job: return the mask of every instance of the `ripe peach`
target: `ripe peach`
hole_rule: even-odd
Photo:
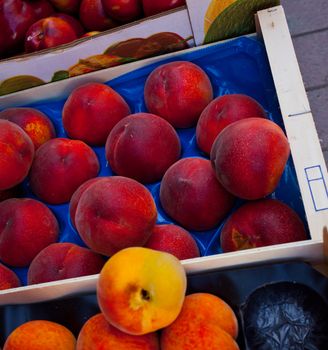
[[[183,61],[178,61],[165,64],[158,67],[150,74],[145,83],[144,95],[147,108],[149,112],[160,116],[165,119],[176,128],[187,128],[196,125],[199,117],[203,110],[213,98],[213,92],[210,80],[204,71],[199,67],[191,62]]]
[[[29,136],[17,125],[9,121],[0,119],[0,190],[6,190],[22,182],[27,175],[31,166],[34,154],[34,149],[33,144]]]
[[[199,257],[200,253],[196,242],[189,232],[178,226],[171,224],[165,224],[163,225],[156,225],[149,239],[145,245],[145,247],[169,253],[181,260]]]
[[[271,199],[264,199],[253,202],[246,203],[233,213],[226,222],[221,233],[221,246],[223,251],[227,252],[258,247],[304,240],[308,238],[303,223],[295,211],[285,204],[277,200]]]
[[[16,124],[22,128],[28,135],[31,139],[33,143],[36,150],[44,143],[52,138],[56,136],[55,130],[53,125],[49,118],[43,113],[33,108],[28,108],[19,107],[15,108],[10,108],[3,110],[0,114],[0,119],[5,119],[10,121]]]
[[[130,108],[121,96],[108,86],[100,83],[88,83],[77,88],[71,93],[64,106],[63,111],[63,125],[69,137],[81,140],[92,145],[104,145],[109,134],[115,124],[125,117],[130,114]]]
[[[11,198],[0,203],[0,259],[5,263],[14,266],[20,267],[27,266],[40,251],[47,246],[57,240],[59,232],[58,223],[54,215],[46,205],[33,199],[21,199]]]
[[[238,334],[238,321],[231,307],[218,297],[208,293],[195,293],[185,297],[184,303],[181,311],[178,317],[173,323],[163,330],[161,338],[161,350],[173,350],[191,349],[195,350],[212,349],[237,350],[238,346],[234,340]]]
[[[170,254],[141,247],[134,247],[121,250],[110,258],[105,265],[100,274],[97,287],[98,304],[106,319],[115,327],[129,334],[138,335],[150,333],[167,326],[175,320],[180,312],[186,291],[186,275],[184,269],[179,260]]]
[[[179,159],[181,151],[180,141],[176,132],[172,126],[165,120],[155,115],[146,113],[137,113],[129,116],[118,122],[109,135],[106,144],[106,157],[112,169],[116,174],[132,178],[143,183],[150,183],[160,180],[168,168]]]
[[[245,199],[253,200],[262,198],[273,192],[278,184],[284,169],[290,153],[289,143],[284,133],[280,127],[270,120],[259,118],[248,118],[236,122],[228,126],[219,134],[214,143],[211,152],[211,160],[216,172],[217,177],[226,190],[239,197]]]
[[[197,123],[196,134],[197,143],[200,149],[207,154],[210,154],[211,148],[217,135],[228,125],[238,120],[248,118],[255,117],[266,118],[266,112],[258,102],[249,96],[241,94],[230,94],[228,95],[220,96],[213,100],[203,111]]]
[[[79,186],[90,178],[97,176],[99,169],[99,161],[94,151],[83,142],[76,140],[72,140],[61,138],[57,138],[49,141],[42,145],[36,152],[34,161],[31,168],[30,177],[30,185],[33,192],[44,201],[53,204],[59,204],[69,201],[72,195]]]
[[[89,275],[98,274],[103,266],[105,262],[104,258],[100,255],[90,250],[71,243],[53,243],[42,250],[33,260],[28,271],[28,284],[34,284],[47,282]]]
[[[3,350],[55,350],[75,350],[76,340],[74,336],[66,327],[54,322],[43,320],[33,320],[35,321],[30,321],[23,324],[17,328],[10,334],[5,343]]]
[[[234,197],[223,188],[216,178],[213,170],[210,161],[202,158],[184,158],[171,166],[165,174],[162,180],[160,190],[160,199],[162,206],[166,213],[184,227],[193,230],[208,230],[214,228],[225,217],[232,207],[234,203]]]
[[[108,349],[123,350],[159,350],[159,344],[158,335],[155,333],[151,333],[143,335],[132,335],[125,333],[114,327],[106,320],[104,316],[100,313],[92,317],[85,323],[80,332],[77,341],[77,346],[76,350],[104,350]]]
[[[85,31],[80,22],[74,17],[65,13],[55,13],[51,16],[54,17],[60,18],[69,23],[74,30],[76,34],[76,35],[79,39],[85,32]]]
[[[142,13],[142,7],[141,0],[102,0],[102,3],[106,12],[109,16],[115,20],[123,22],[130,22],[135,20],[141,17]]]
[[[4,265],[0,263],[0,290],[2,290],[19,287],[21,286],[21,283],[19,279],[15,273]]]
[[[154,200],[147,188],[134,180],[127,178],[116,176],[106,178],[93,184],[84,192],[79,200],[75,216],[75,222],[78,231],[85,244],[93,250],[104,255],[109,256],[121,249],[132,246],[141,246],[148,240],[157,219],[157,212]]]

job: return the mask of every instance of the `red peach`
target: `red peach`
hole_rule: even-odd
[[[104,258],[100,255],[90,250],[71,243],[53,243],[42,250],[33,260],[30,265],[28,272],[28,284],[34,284],[60,280],[77,277],[98,274],[103,266],[105,262]]]
[[[145,245],[145,247],[169,253],[175,256],[181,260],[199,257],[200,253],[196,242],[189,232],[178,226],[171,224],[166,224],[162,225],[156,225],[149,239]]]
[[[146,113],[137,113],[124,118],[113,128],[108,137],[106,144],[106,157],[112,170],[119,175],[129,177],[143,183],[150,183],[160,180],[168,168],[180,158],[181,148],[179,138],[173,127],[165,120],[155,115]]]
[[[33,9],[34,11],[35,17],[35,21],[49,16],[53,14],[54,12],[54,10],[51,4],[46,0],[33,0],[28,2]]]
[[[127,178],[116,176],[114,177],[104,178],[100,181],[93,184],[83,193],[78,203],[75,218],[76,227],[81,237],[88,247],[97,252],[104,255],[109,256],[124,248],[132,246],[142,246],[148,239],[156,222],[157,212],[153,198],[147,188],[134,180]]]
[[[82,36],[83,35],[85,31],[80,22],[75,18],[65,13],[56,13],[51,16],[54,17],[60,18],[62,19],[69,23],[74,30],[78,38]]]
[[[81,0],[47,0],[50,1],[55,8],[59,11],[66,13],[70,13],[70,14],[78,12],[79,7],[81,2]]]
[[[254,117],[266,118],[266,112],[258,102],[249,96],[240,94],[230,94],[228,95],[220,96],[213,100],[203,111],[197,123],[196,134],[197,143],[200,149],[207,154],[210,154],[211,148],[217,135],[228,125],[238,120]]]
[[[60,204],[69,201],[76,189],[83,183],[89,179],[97,176],[99,169],[99,162],[95,153],[91,148],[81,141],[61,138],[57,138],[49,141],[42,145],[36,152],[34,161],[31,168],[30,175],[30,185],[33,192],[44,201],[53,204]]]
[[[166,213],[184,227],[191,230],[208,230],[213,228],[218,225],[231,209],[234,202],[234,197],[223,188],[216,178],[213,170],[210,161],[202,158],[184,158],[171,166],[165,174],[162,180],[160,190],[160,201]]]
[[[43,113],[33,108],[27,108],[19,107],[17,108],[10,108],[3,110],[0,114],[0,119],[5,119],[10,121],[20,126],[28,135],[31,139],[33,143],[36,150],[44,143],[52,138],[56,136],[55,130],[53,125],[49,118]]]
[[[81,140],[89,144],[96,145],[104,145],[110,132],[117,122],[130,114],[130,109],[128,105],[120,95],[107,85],[99,83],[89,83],[75,89],[70,95],[65,103],[63,110],[63,125],[69,137]]]
[[[0,203],[0,259],[8,265],[20,267],[27,266],[41,250],[50,244],[56,242],[59,232],[59,228],[58,223],[54,215],[46,205],[33,199],[19,199],[11,198]]]
[[[34,154],[34,146],[29,136],[17,125],[9,121],[0,119],[0,190],[5,190],[15,186],[24,180],[28,173],[32,163]]]
[[[233,213],[226,222],[221,233],[221,246],[223,251],[227,252],[290,242],[300,241],[308,238],[302,221],[293,209],[278,200],[270,199],[264,199],[253,202],[246,203]]]
[[[103,350],[107,349],[124,350],[159,350],[159,342],[157,333],[151,333],[143,335],[131,335],[121,331],[111,325],[105,318],[101,312],[91,318],[85,323],[80,332],[77,341],[77,346],[76,350]]]
[[[104,7],[105,11],[109,16],[115,20],[123,22],[130,22],[139,18],[142,14],[142,7],[141,0],[101,0]]]
[[[225,188],[227,190],[238,197],[251,200],[263,198],[274,191],[278,184],[284,169],[290,153],[289,143],[282,129],[276,124],[269,120],[260,118],[249,118],[235,122],[227,127],[219,134],[214,143],[211,152],[211,160],[218,179]]]
[[[15,273],[4,265],[0,263],[0,290],[3,290],[12,288],[16,288],[21,286],[21,283],[19,279]]]
[[[213,98],[213,92],[210,80],[204,71],[198,66],[190,62],[184,61],[178,61],[165,64],[158,67],[150,74],[146,81],[144,91],[144,96],[146,105],[149,112],[160,116],[165,119],[176,128],[187,128],[195,125],[201,113]]]

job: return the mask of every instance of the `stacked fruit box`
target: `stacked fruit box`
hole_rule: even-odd
[[[203,292],[212,293],[221,297],[228,302],[236,313],[241,328],[237,342],[241,348],[253,349],[260,348],[267,340],[254,337],[254,329],[260,333],[253,315],[260,315],[257,320],[266,320],[263,310],[271,307],[273,312],[280,316],[281,309],[274,310],[274,305],[291,299],[306,313],[310,314],[315,325],[319,323],[317,310],[326,310],[326,300],[327,281],[304,263],[273,263],[277,261],[299,259],[321,263],[324,259],[323,229],[327,222],[326,218],[327,202],[326,194],[327,172],[288,31],[282,7],[258,12],[259,24],[265,47],[254,37],[239,38],[225,43],[211,45],[129,64],[65,81],[24,91],[1,98],[2,108],[21,106],[36,108],[51,117],[59,137],[79,131],[62,123],[61,114],[75,106],[69,108],[69,99],[73,99],[71,92],[83,83],[106,82],[127,101],[129,107],[133,113],[153,111],[146,91],[145,100],[143,94],[146,79],[150,91],[154,92],[159,83],[155,81],[155,88],[148,79],[155,68],[173,61],[189,61],[201,67],[209,77],[215,96],[240,93],[250,95],[261,103],[270,119],[284,128],[287,134],[292,157],[289,161],[270,201],[280,200],[288,204],[297,212],[304,224],[307,237],[302,236],[300,241],[262,247],[250,249],[229,253],[221,253],[225,243],[219,237],[228,230],[227,220],[212,227],[197,227],[197,211],[190,214],[186,221],[172,212],[165,200],[165,182],[171,182],[167,173],[161,183],[146,185],[153,196],[158,213],[157,224],[178,223],[188,228],[196,241],[202,257],[183,261],[186,272],[193,272],[188,279],[188,293]],[[82,321],[99,312],[94,293],[97,276],[89,276],[70,280],[9,290],[1,293],[0,301],[4,306],[1,311],[6,323],[13,322],[8,316],[29,310],[32,319],[43,318],[64,324],[77,334],[82,325]],[[93,222],[84,234],[83,209],[77,207],[77,216],[68,217],[68,204],[57,205],[54,201],[49,207],[60,220],[60,241],[91,245],[86,236],[93,226],[103,226]],[[180,129],[181,125],[176,125],[183,158],[195,160],[201,157],[192,172],[201,170],[201,162],[209,162],[200,144],[196,128]],[[122,171],[111,157],[111,146],[118,153],[117,135],[113,133],[106,147],[92,146],[100,162],[99,176],[105,177]],[[32,170],[29,183],[25,183],[23,189],[31,198],[36,194],[40,199],[51,186],[47,184],[37,191],[38,175]],[[115,178],[99,181],[98,190],[93,196],[81,196],[84,203],[104,198],[102,191]],[[187,197],[182,205],[184,214],[197,198],[185,190],[179,190],[178,198]],[[227,244],[252,242],[252,238],[232,236]],[[301,344],[310,344],[315,348],[322,349],[321,339],[316,342],[311,336]],[[48,300],[83,292],[92,294],[50,302]],[[218,170],[217,164],[222,164],[215,151],[211,157],[217,172],[221,174],[225,169]],[[257,179],[254,188],[242,185],[241,190],[249,193],[260,186],[262,179]],[[315,330],[322,334],[326,334],[327,317],[324,311],[322,328]],[[234,208],[233,216],[247,205],[240,199]],[[69,322],[60,315],[64,307],[70,309],[64,313],[74,315]],[[41,172],[49,157],[45,156],[37,168]],[[210,198],[210,208],[205,207],[204,211],[209,212],[215,204],[215,198]],[[96,250],[108,256],[103,243]],[[72,224],[75,218],[83,243]],[[245,213],[244,217],[252,222],[256,221],[252,215]],[[267,301],[273,295],[277,295],[276,304]],[[268,265],[251,267],[246,266],[257,262]],[[237,172],[240,177],[246,177],[248,170]],[[287,344],[290,338],[282,338],[280,344]],[[284,47],[285,56],[282,61],[280,47]],[[247,245],[237,244],[237,248],[251,248]],[[26,303],[41,301],[46,303],[27,305]],[[245,195],[238,192],[237,197],[249,199]],[[277,317],[279,326],[284,327],[283,321]],[[122,131],[118,124],[117,132],[119,138]],[[315,331],[311,328],[304,328],[310,334]],[[243,136],[244,132],[237,130],[237,136]],[[41,309],[48,309],[50,313],[41,313]],[[220,141],[226,144],[232,136],[228,135],[226,141]],[[274,145],[267,147],[270,151],[274,152]],[[250,135],[248,142],[258,137]],[[133,187],[132,192],[138,192],[140,188]],[[18,271],[22,276],[26,276],[26,271]],[[7,306],[21,302],[22,306]],[[145,136],[150,128],[146,127],[143,132]],[[45,180],[50,182],[49,170]],[[175,92],[170,98],[174,99],[179,92]],[[268,284],[272,284],[271,288],[261,288]],[[196,85],[207,85],[199,80]],[[261,205],[254,209],[260,213]],[[284,153],[287,145],[278,152]],[[49,203],[49,198],[44,196],[44,201]],[[167,130],[163,123],[160,130]],[[147,159],[152,155],[146,150]],[[312,145],[305,149],[303,144]],[[172,86],[179,86],[178,80]],[[123,183],[126,189],[130,183]],[[242,139],[237,143],[242,147]],[[124,124],[123,129],[131,125]],[[215,147],[221,147],[217,141]],[[205,177],[204,171],[199,177]],[[298,296],[296,289],[301,291]]]

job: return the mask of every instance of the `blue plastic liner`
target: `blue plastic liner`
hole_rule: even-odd
[[[181,53],[173,58],[165,59],[161,61],[133,71],[111,81],[107,84],[120,93],[130,106],[132,113],[147,112],[144,101],[143,94],[144,84],[148,76],[157,66],[167,62],[185,60],[193,62],[203,68],[210,78],[214,92],[214,97],[226,94],[239,93],[249,95],[258,101],[267,112],[268,117],[283,128],[283,123],[267,57],[264,45],[257,38],[241,37],[234,40],[199,49],[193,52]],[[286,167],[278,187],[270,197],[279,199],[294,209],[306,225],[305,213],[293,163],[290,158]],[[50,209],[55,213],[60,225],[60,242],[71,242],[85,246],[78,234],[71,224],[68,211],[69,203],[62,205],[49,205]],[[216,229],[202,232],[191,232],[197,242],[202,256],[221,253],[219,236],[225,219]],[[61,116],[62,109],[66,99],[44,101],[29,106],[44,112],[54,123],[58,137],[67,137],[62,125]],[[177,130],[182,146],[182,157],[207,157],[204,153],[199,150],[196,143],[195,128]],[[165,213],[161,207],[159,199],[160,182],[147,185],[154,198],[158,209],[158,224],[167,223],[175,223]],[[99,176],[114,175],[106,161],[104,147],[94,147],[101,165]],[[27,268],[14,269],[24,284],[26,284]],[[28,180],[24,184],[25,196],[35,198],[29,188]],[[244,202],[240,200],[236,204],[234,209]]]

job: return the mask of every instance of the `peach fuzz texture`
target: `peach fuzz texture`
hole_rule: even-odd
[[[294,210],[282,202],[274,199],[264,199],[245,204],[235,211],[228,219],[223,227],[220,238],[222,250],[227,252],[265,246],[284,243],[299,241],[307,239],[306,231],[303,223]]]
[[[30,108],[18,107],[16,108],[10,108],[3,110],[0,114],[0,119],[5,119],[10,121],[16,124],[22,128],[28,135],[31,139],[34,145],[36,151],[42,144],[46,142],[52,138],[56,137],[55,129],[51,121],[45,114],[41,112],[36,109]]]
[[[43,320],[36,320],[34,321],[30,321],[23,324],[17,328],[10,334],[5,343],[3,350],[75,350],[76,340],[72,333],[65,327],[57,323]]]
[[[104,266],[100,274],[97,287],[98,304],[107,321],[120,330],[133,335],[141,335],[156,331],[167,326],[175,320],[180,312],[186,291],[186,275],[183,267],[178,259],[170,254],[141,247],[131,247],[120,251],[111,257]]]
[[[61,204],[69,201],[76,189],[83,183],[89,179],[97,176],[99,169],[99,161],[94,151],[87,145],[81,141],[62,138],[55,138],[42,145],[36,152],[29,176],[31,189],[37,197],[46,202],[52,204]]]
[[[213,98],[213,91],[210,80],[204,71],[198,66],[190,62],[184,61],[176,61],[159,66],[149,75],[146,81],[144,91],[144,96],[146,105],[149,112],[160,116],[168,121],[174,128],[187,128],[196,125],[199,117],[204,108],[208,105]]]
[[[157,216],[157,209],[153,198],[147,188],[133,179],[117,176],[104,178],[100,181],[93,184],[83,193],[78,203],[75,218],[76,227],[82,239],[88,247],[97,252],[106,256],[110,256],[124,248],[132,246],[142,246],[148,239],[156,222]]]
[[[48,282],[70,278],[98,274],[105,263],[105,259],[100,255],[90,250],[71,243],[53,243],[45,248],[34,258],[29,267],[28,274],[28,284],[34,284]]]
[[[179,138],[173,127],[165,120],[153,114],[145,113],[139,113],[128,116],[117,123],[110,133],[106,143],[106,157],[113,171],[118,175],[132,178],[142,183],[149,183],[159,181],[169,167],[179,159],[181,151],[181,147]]]
[[[91,145],[104,145],[109,134],[113,127],[122,119],[130,114],[130,109],[128,105],[120,95],[107,85],[99,83],[88,83],[75,89],[70,95],[66,101],[63,108],[63,125],[69,137],[83,141]]]
[[[192,230],[207,230],[212,229],[219,224],[231,209],[234,203],[234,197],[224,189],[216,178],[214,170],[212,169],[210,161],[202,158],[184,158],[172,165],[165,174],[162,180],[160,188],[160,202],[165,212],[173,219],[185,228]]]
[[[44,248],[50,244],[57,241],[59,233],[59,226],[56,218],[49,208],[45,204],[33,199],[19,199],[11,198],[0,203],[0,260],[11,266],[22,267],[29,265],[36,255]]]
[[[151,333],[144,335],[132,335],[125,333],[114,327],[107,321],[101,313],[92,317],[85,323],[78,336],[76,350],[109,350],[113,349],[118,350],[159,350],[159,341],[157,333]]]
[[[271,193],[276,189],[290,154],[290,150],[288,140],[281,128],[276,124],[269,120],[261,118],[247,118],[236,122],[226,127],[217,137],[212,147],[211,154],[211,161],[216,173],[218,179],[225,189],[236,196],[244,199],[253,200],[263,198]]]
[[[34,157],[34,146],[29,136],[17,125],[9,121],[0,119],[0,190],[7,190],[23,181],[28,174]]]

